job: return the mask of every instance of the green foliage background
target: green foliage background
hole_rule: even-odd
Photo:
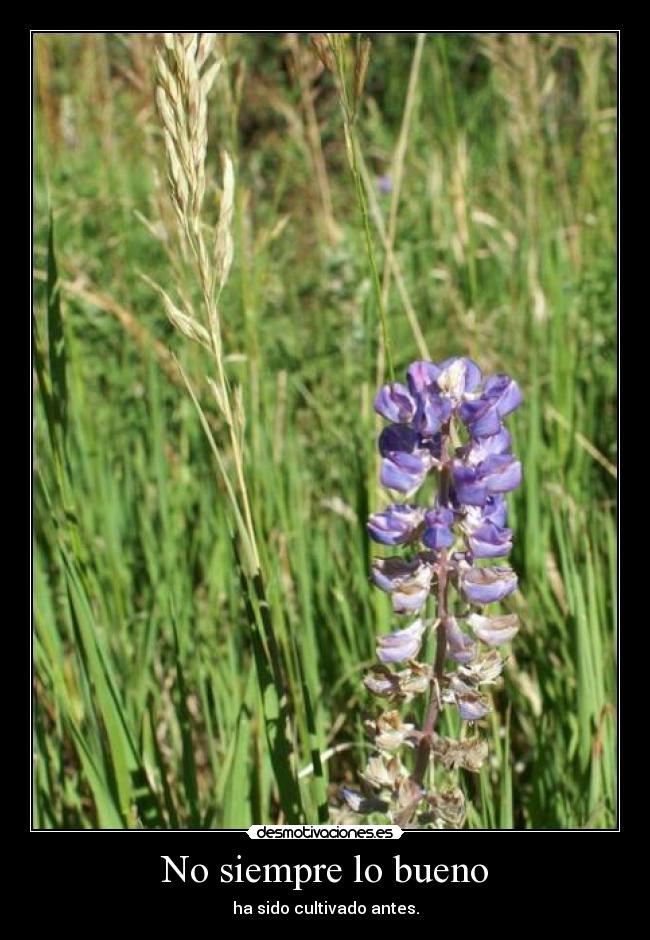
[[[292,818],[314,822],[338,802],[338,785],[353,781],[369,749],[362,722],[376,707],[360,680],[374,656],[374,637],[391,626],[388,601],[370,586],[366,516],[382,499],[376,482],[374,397],[379,333],[367,257],[334,86],[302,34],[296,43],[282,34],[232,35],[225,41],[229,68],[210,98],[209,204],[217,215],[220,146],[229,146],[237,164],[236,263],[222,303],[229,378],[244,394],[248,481],[266,581],[269,621],[283,664],[293,738],[283,760],[300,793],[293,808],[286,805],[264,731],[263,708],[225,495],[197,415],[165,350],[171,349],[198,383],[210,363],[173,330],[142,272],[168,289],[175,283],[163,249],[135,213],[156,223],[162,209],[163,147],[153,102],[152,35],[38,35],[35,40],[35,239],[34,824],[36,828],[231,827]],[[467,353],[488,370],[512,373],[522,386],[526,402],[511,422],[516,451],[524,463],[524,486],[510,498],[520,592],[511,601],[523,621],[486,729],[492,757],[478,778],[464,778],[472,828],[613,827],[616,801],[616,38],[612,35],[516,35],[428,34],[415,90],[397,218],[395,255],[432,359]],[[391,200],[375,184],[394,167],[416,36],[375,35],[357,130],[379,212],[387,219]],[[398,374],[419,354],[394,282],[388,300],[389,334]],[[329,222],[315,171],[320,147],[332,198]],[[319,141],[313,142],[302,81],[312,93]],[[374,229],[380,273],[384,244]]]

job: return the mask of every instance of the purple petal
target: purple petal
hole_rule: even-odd
[[[450,658],[459,663],[467,663],[474,659],[476,652],[476,643],[469,637],[460,630],[457,620],[453,616],[446,619],[446,636],[448,644],[448,654]]]
[[[461,405],[459,413],[462,420],[470,430],[473,436],[479,438],[495,435],[501,430],[501,422],[496,403],[484,397],[471,401],[466,401]]]
[[[507,516],[507,506],[503,496],[497,494],[493,496],[488,497],[483,514],[483,518],[485,522],[489,522],[499,527],[505,527]]]
[[[437,433],[450,416],[452,411],[452,406],[450,401],[432,391],[426,392],[419,396],[419,402],[414,422],[418,430],[422,435],[431,436]]]
[[[392,592],[400,582],[413,577],[417,574],[421,566],[421,562],[417,559],[410,561],[397,557],[390,558],[377,558],[372,561],[371,568],[371,577],[376,586],[388,593]]]
[[[380,637],[377,652],[378,658],[384,663],[392,663],[414,658],[419,651],[425,626],[422,620],[418,619],[406,629]]]
[[[432,550],[437,551],[450,547],[454,541],[454,537],[452,533],[448,528],[441,526],[433,526],[426,528],[422,536],[422,540],[425,545]]]
[[[486,699],[482,696],[475,692],[458,692],[455,697],[461,719],[473,721],[478,720],[486,716],[489,712],[489,705]]]
[[[502,493],[511,491],[520,485],[522,477],[521,462],[504,453],[503,455],[492,455],[483,462],[478,469],[481,478],[490,493]]]
[[[415,537],[423,518],[423,510],[418,507],[398,504],[388,507],[384,512],[372,514],[368,521],[367,526],[369,533],[374,540],[382,544],[391,545],[398,545],[407,543]]]
[[[407,371],[407,379],[409,388],[413,396],[421,393],[434,383],[440,371],[439,367],[431,362],[425,361],[416,361],[410,365]]]
[[[459,503],[471,506],[483,506],[488,496],[488,491],[476,468],[466,466],[458,461],[454,461],[452,471],[456,498]]]
[[[486,521],[472,532],[469,538],[470,547],[475,558],[484,558],[501,557],[506,555],[512,550],[512,534],[510,529],[497,527],[494,523]]]
[[[413,419],[415,412],[415,403],[406,386],[399,383],[392,383],[382,387],[375,398],[374,407],[377,413],[389,421],[400,423],[407,423]]]
[[[496,566],[494,567],[471,568],[461,574],[461,588],[466,599],[471,603],[482,605],[490,604],[504,598],[516,590],[518,582],[517,576],[511,568]]]
[[[421,611],[425,604],[430,592],[430,582],[426,585],[413,583],[401,586],[392,593],[391,598],[394,612],[398,614],[417,613]]]
[[[467,621],[478,639],[490,646],[497,646],[508,642],[515,636],[519,629],[519,620],[516,614],[488,617],[477,614],[471,614]]]
[[[495,401],[500,416],[504,417],[519,407],[523,400],[522,394],[516,382],[508,376],[504,374],[498,374],[489,378],[485,384],[484,392]]]
[[[471,440],[470,444],[461,449],[460,453],[470,465],[476,466],[482,462],[489,456],[493,454],[500,454],[509,453],[511,449],[511,437],[506,428],[502,426],[497,433],[487,437],[476,438]]]
[[[409,495],[415,492],[422,484],[426,476],[428,468],[423,459],[419,455],[395,452],[389,455],[382,460],[380,479],[384,487]]]
[[[412,453],[418,445],[419,441],[419,434],[411,427],[404,424],[393,424],[383,429],[378,440],[378,447],[382,456],[387,456],[395,452]]]
[[[424,517],[427,525],[435,525],[452,526],[454,519],[454,512],[445,506],[436,506],[435,508],[427,511],[426,512]]]
[[[433,571],[430,565],[422,562],[418,557],[410,562],[397,557],[385,559],[375,559],[372,564],[372,579],[379,588],[391,594],[392,607],[396,613],[418,612],[424,605],[430,592]]]
[[[392,648],[397,648],[411,643],[413,639],[420,640],[425,627],[424,623],[421,619],[417,619],[408,627],[379,637],[379,645],[383,647]]]
[[[392,602],[393,610],[398,614],[419,612],[425,604],[430,592],[433,573],[432,567],[428,564],[420,562],[416,572],[408,578],[401,579],[392,593]]]
[[[458,394],[454,389],[453,396],[459,398],[465,393],[471,392],[479,386],[482,380],[482,373],[479,367],[473,360],[463,357],[452,357],[440,363],[438,367],[441,373],[447,373],[441,377],[443,386],[449,374],[447,371],[451,366],[455,368],[457,375],[460,378]]]
[[[425,545],[434,550],[438,550],[449,547],[454,542],[454,537],[451,531],[450,527],[453,522],[454,518],[453,512],[446,508],[440,507],[426,512],[424,519],[426,527],[422,539]]]

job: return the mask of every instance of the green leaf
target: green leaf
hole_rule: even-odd
[[[60,289],[55,250],[53,214],[50,210],[48,238],[46,294],[47,298],[47,311],[49,362],[49,371],[51,382],[53,416],[56,423],[60,428],[64,440],[67,430],[68,406],[68,398],[66,372],[66,345],[60,299]]]

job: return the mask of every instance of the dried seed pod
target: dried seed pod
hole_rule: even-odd
[[[434,739],[432,751],[433,759],[438,759],[447,770],[453,770],[461,768],[474,772],[479,770],[487,758],[488,752],[488,747],[485,741],[477,737],[466,739],[462,741],[458,741],[448,738],[443,738],[436,735]]]

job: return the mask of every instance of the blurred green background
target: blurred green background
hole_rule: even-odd
[[[169,213],[162,137],[153,97],[156,36],[149,34],[38,34],[34,40],[35,324],[41,375],[35,376],[34,683],[34,827],[234,827],[289,819],[262,722],[263,707],[225,494],[199,421],[169,352],[175,353],[197,385],[210,368],[209,359],[175,333],[143,272],[171,291],[175,277],[163,240]],[[389,335],[398,378],[425,347],[433,360],[469,354],[487,371],[508,371],[523,388],[526,402],[510,423],[516,452],[524,463],[524,486],[509,499],[520,590],[508,604],[523,620],[485,728],[492,754],[480,776],[463,778],[473,828],[614,827],[616,785],[616,36],[612,34],[432,34],[375,34],[357,124],[375,253],[387,299]],[[376,473],[374,397],[380,336],[363,231],[348,164],[337,92],[305,34],[231,34],[219,40],[227,65],[210,95],[207,208],[216,219],[221,147],[228,147],[236,163],[235,263],[221,303],[229,379],[240,388],[246,415],[247,480],[262,559],[270,622],[285,670],[290,746],[282,757],[299,789],[294,818],[314,822],[339,802],[338,785],[354,781],[369,752],[362,721],[377,708],[360,679],[374,658],[374,637],[391,626],[388,600],[370,585],[366,514],[383,504]],[[60,455],[48,431],[47,409],[63,431]],[[395,255],[387,275],[385,232]],[[214,438],[226,440],[215,412]],[[60,291],[51,290],[57,265]]]

